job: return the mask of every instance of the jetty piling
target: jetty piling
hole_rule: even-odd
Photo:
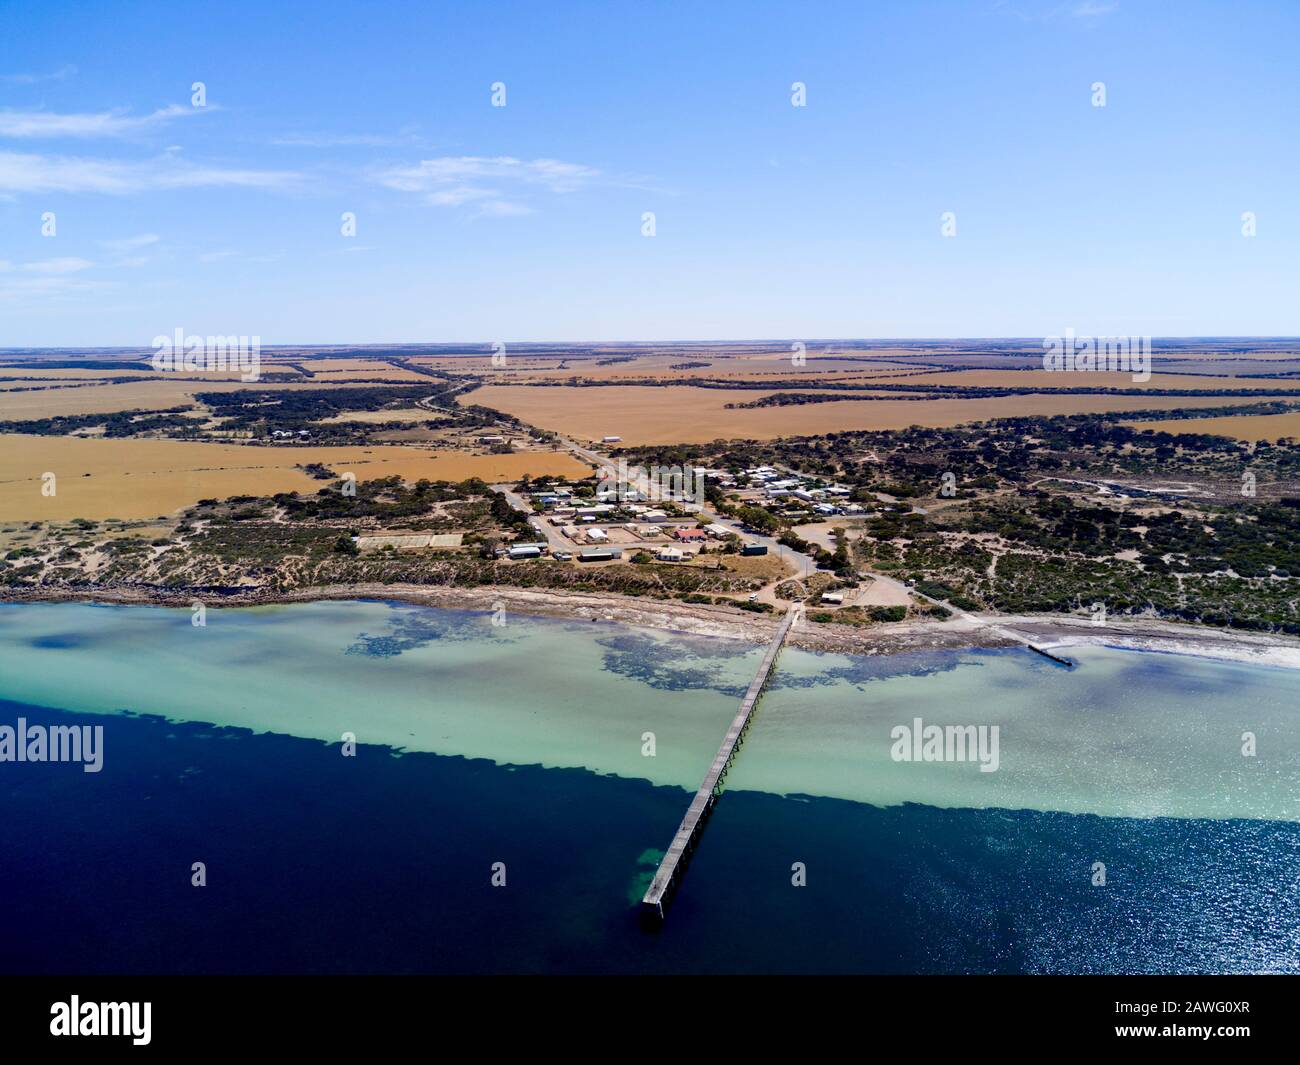
[[[797,603],[787,612],[770,644],[711,765],[692,801],[642,901],[642,917],[650,923],[662,923],[668,906],[684,872],[686,864],[698,843],[700,834],[721,790],[721,784],[750,724],[753,712],[793,624],[800,615],[801,607]]]
[[[1073,669],[1075,664],[1072,660],[1055,654],[1047,650],[1032,643],[1026,643],[1030,650],[1068,669]]]

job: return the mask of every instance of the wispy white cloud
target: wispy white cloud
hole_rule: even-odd
[[[95,266],[92,261],[78,257],[58,257],[19,263],[0,259],[0,302],[7,305],[24,304],[38,305],[63,296],[77,296],[100,291],[112,286],[109,282],[81,278],[76,275]]]
[[[593,167],[551,159],[521,160],[510,156],[492,157],[460,156],[424,160],[413,166],[392,168],[380,173],[377,179],[383,184],[406,191],[426,191],[443,186],[469,183],[475,181],[503,181],[542,185],[556,192],[571,192],[599,178],[601,172]]]
[[[235,249],[222,249],[203,253],[197,256],[197,260],[202,263],[209,264],[234,259],[249,263],[264,264],[281,261],[284,253],[266,253],[254,255],[245,253]]]
[[[526,205],[508,201],[496,200],[488,200],[481,203],[475,213],[480,216],[495,217],[518,217],[533,214],[534,210]]]
[[[0,82],[25,85],[36,84],[51,81],[60,81],[73,76],[78,72],[76,66],[68,64],[48,73],[15,73],[0,75]]]
[[[1116,11],[1119,7],[1117,0],[1084,0],[1072,8],[1070,13],[1076,18],[1089,18],[1101,16]]]
[[[30,273],[45,275],[63,275],[75,273],[94,267],[94,262],[78,257],[59,257],[25,263],[22,268]]]
[[[235,168],[188,163],[171,156],[140,162],[115,161],[74,157],[0,152],[0,195],[55,192],[124,195],[160,190],[206,187],[282,188],[296,183],[302,176],[293,172]]]
[[[422,195],[429,204],[442,207],[474,206],[476,214],[500,217],[530,214],[534,209],[514,198],[520,191],[541,190],[557,194],[571,193],[601,180],[603,175],[597,168],[551,159],[524,160],[507,156],[492,157],[460,156],[422,160],[417,165],[392,167],[374,172],[373,180],[389,188]]]
[[[463,185],[454,185],[427,193],[426,200],[433,205],[453,207],[493,197],[495,193],[489,189]]]
[[[340,134],[318,133],[291,133],[272,138],[271,143],[279,146],[317,148],[352,147],[408,147],[419,143],[419,138],[412,132],[391,135],[383,134]]]
[[[99,244],[110,251],[119,252],[126,252],[135,250],[158,243],[161,238],[156,234],[148,233],[132,237],[106,240],[101,240]]]
[[[182,117],[197,115],[217,107],[198,108],[172,104],[145,115],[133,115],[121,110],[78,113],[62,113],[43,111],[0,110],[0,137],[34,139],[67,137],[92,138],[121,136],[163,124]]]
[[[75,273],[93,267],[94,263],[81,257],[57,257],[43,260],[37,260],[19,264],[6,260],[0,260],[0,273],[24,272],[33,274],[56,275]]]
[[[101,293],[119,286],[113,282],[62,275],[42,275],[18,277],[0,276],[0,303],[12,306],[37,308],[63,297],[75,297],[79,300],[87,296]]]

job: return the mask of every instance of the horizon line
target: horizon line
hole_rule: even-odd
[[[618,339],[581,340],[501,340],[497,338],[488,340],[312,341],[293,341],[261,344],[262,350],[275,349],[344,347],[490,347],[499,342],[508,345],[551,347],[604,345],[608,346],[697,345],[815,344],[966,343],[1042,343],[1043,334],[1013,336],[960,336],[826,337],[822,338],[784,337],[713,339],[693,338],[636,340]],[[1300,344],[1300,334],[1150,334],[1151,341],[1293,341]],[[111,352],[152,351],[152,345],[92,344],[0,347],[0,355],[40,352],[82,351]],[[1076,337],[1121,335],[1119,334],[1094,334],[1075,331]]]

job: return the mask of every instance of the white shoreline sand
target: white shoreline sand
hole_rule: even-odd
[[[197,600],[214,609],[345,599],[391,600],[447,608],[489,612],[500,608],[525,614],[598,622],[609,621],[647,628],[758,643],[766,642],[775,630],[776,617],[722,606],[686,604],[679,601],[496,586],[464,587],[368,584],[307,588],[286,592],[251,589],[228,595],[204,594],[191,589],[131,588],[49,588],[0,590],[0,602],[90,602],[187,608]],[[1017,643],[992,627],[1012,628],[1046,649],[1085,645],[1194,656],[1217,660],[1300,670],[1300,638],[1197,626],[1153,618],[1115,619],[1098,627],[1087,617],[1051,615],[976,615],[974,622],[961,618],[881,624],[868,627],[802,622],[791,632],[790,645],[813,651],[869,655],[949,649],[1010,647]]]

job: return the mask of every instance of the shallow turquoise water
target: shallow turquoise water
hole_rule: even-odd
[[[349,731],[362,743],[552,768],[574,768],[692,788],[699,783],[761,655],[749,645],[609,625],[514,617],[497,627],[488,615],[373,602],[330,602],[278,607],[208,611],[206,628],[193,627],[188,610],[63,604],[0,606],[0,697],[35,705],[107,713],[123,710],[335,741]],[[1096,648],[1079,648],[1080,667],[1068,673],[1028,653],[978,651],[868,658],[786,651],[729,783],[732,788],[841,798],[880,805],[916,802],[945,807],[992,807],[1130,816],[1300,818],[1300,672]],[[925,724],[998,726],[999,771],[982,773],[975,764],[896,762],[891,759],[891,730],[919,719]],[[1255,756],[1241,755],[1246,732],[1255,736]]]
[[[0,606],[0,721],[95,722],[105,726],[104,772],[84,775],[74,766],[0,764],[0,898],[13,932],[0,947],[0,970],[15,971],[1300,971],[1299,674],[1171,657],[1085,648],[1071,674],[1016,651],[866,658],[786,652],[662,933],[640,931],[633,906],[714,752],[759,655],[752,647],[610,626],[515,618],[496,628],[487,616],[379,603],[329,603],[252,610],[209,610],[207,628],[194,629],[188,611],[58,604]],[[999,726],[1001,767],[891,761],[890,730],[919,716],[927,722]],[[191,861],[208,862],[209,887],[190,887]],[[358,757],[339,756],[342,732],[358,735]],[[1241,756],[1241,732],[1256,733],[1257,757]],[[504,889],[489,884],[494,861],[510,870]],[[791,884],[794,862],[806,868],[806,887]],[[1107,885],[1093,886],[1095,862],[1106,864]]]

